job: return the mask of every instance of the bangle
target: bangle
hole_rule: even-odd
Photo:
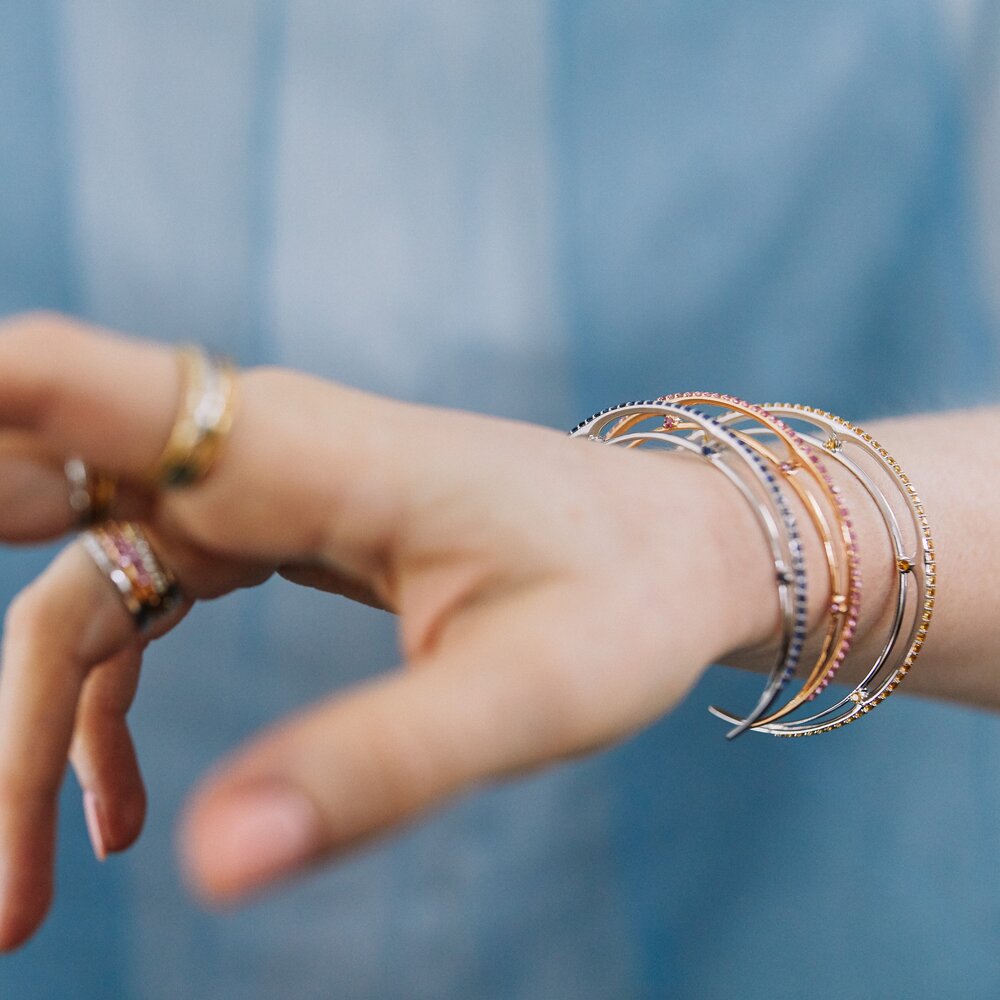
[[[831,576],[831,598],[828,623],[821,650],[814,666],[799,692],[777,711],[756,721],[758,727],[781,719],[825,690],[849,652],[856,629],[860,609],[861,579],[856,540],[849,512],[816,451],[810,448],[790,426],[761,407],[727,394],[699,393],[674,393],[663,398],[683,404],[708,405],[726,410],[728,423],[748,420],[784,443],[793,458],[779,464],[779,470],[788,484],[801,468],[807,471],[813,484],[836,520],[841,544],[839,553],[835,552],[823,530],[825,519],[821,509],[812,495],[797,489],[820,532]]]
[[[782,624],[782,634],[777,661],[771,672],[759,701],[748,717],[752,721],[765,714],[796,670],[806,637],[807,597],[806,571],[796,520],[774,473],[751,447],[712,418],[688,407],[654,401],[640,401],[609,408],[578,424],[570,434],[629,448],[645,444],[655,444],[692,453],[709,462],[730,480],[747,500],[772,552]],[[711,444],[668,432],[684,424],[713,439]],[[731,739],[749,726],[749,722],[728,734]],[[736,457],[735,468],[726,460],[730,456]]]
[[[724,473],[749,503],[768,542],[774,560],[782,622],[780,652],[755,709],[744,718],[713,706],[711,712],[734,726],[726,735],[731,738],[748,729],[786,738],[820,734],[840,728],[872,710],[893,693],[912,666],[924,644],[933,614],[936,591],[935,551],[925,509],[911,481],[888,451],[863,429],[829,412],[794,403],[755,405],[729,395],[713,393],[677,393],[657,399],[624,404],[604,410],[576,426],[570,433],[629,448],[652,444],[700,456]],[[848,654],[857,627],[861,588],[858,548],[849,511],[819,455],[824,454],[853,476],[878,508],[897,573],[885,640],[861,682],[842,698],[806,717],[780,721],[823,692]],[[797,493],[819,535],[827,560],[832,596],[822,651],[799,692],[778,710],[767,713],[794,671],[804,643],[806,580],[797,526],[781,485]],[[901,518],[886,494],[900,494],[907,516]],[[723,410],[720,416],[693,408],[706,406]],[[910,522],[912,540],[904,540],[904,521]],[[798,471],[806,470],[808,486],[798,481]],[[877,479],[888,479],[894,489],[884,490]],[[773,441],[781,445],[782,454],[775,453]],[[835,531],[826,516],[832,513]]]
[[[775,735],[789,737],[815,735],[839,728],[869,712],[892,694],[909,671],[923,647],[933,614],[936,591],[936,563],[932,536],[924,506],[909,478],[888,451],[867,432],[840,417],[812,407],[787,404],[766,404],[768,410],[803,423],[820,433],[823,439],[815,438],[827,452],[856,476],[877,505],[888,532],[896,570],[896,602],[887,636],[880,653],[859,684],[846,696],[826,710],[795,722],[762,729]],[[906,549],[897,518],[885,495],[867,474],[843,455],[844,447],[851,447],[874,459],[903,499],[913,530],[913,549]],[[899,651],[906,605],[911,605],[912,615],[903,650]]]

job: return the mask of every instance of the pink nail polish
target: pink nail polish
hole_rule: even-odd
[[[95,856],[99,862],[106,861],[107,851],[102,830],[100,804],[95,794],[88,790],[83,793],[83,806],[87,829]]]

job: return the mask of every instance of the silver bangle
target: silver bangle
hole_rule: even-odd
[[[765,408],[777,415],[804,423],[819,431],[822,438],[808,437],[855,476],[875,503],[887,528],[896,568],[896,600],[889,631],[881,652],[860,683],[846,696],[828,708],[811,716],[791,722],[759,727],[759,731],[786,737],[817,735],[840,727],[869,712],[892,694],[912,666],[924,643],[932,617],[936,590],[936,565],[933,542],[924,506],[912,484],[897,462],[871,435],[842,418],[821,410],[797,404],[766,404]],[[854,447],[877,461],[879,467],[886,472],[904,501],[915,535],[915,549],[905,549],[897,517],[885,495],[867,474],[842,453],[845,446]],[[906,651],[898,652],[907,603],[912,606],[912,620],[906,635]],[[732,722],[732,714],[713,709],[713,714]]]
[[[788,424],[762,407],[729,394],[710,392],[673,393],[660,401],[684,405],[705,405],[721,409],[733,420],[744,420],[762,428],[761,433],[781,441],[791,458],[778,464],[782,477],[801,498],[818,533],[825,554],[831,590],[828,619],[818,657],[799,690],[782,706],[758,721],[757,725],[778,721],[821,694],[831,681],[850,650],[858,621],[862,586],[859,555],[851,517],[838,486],[831,479],[818,451],[810,448]],[[823,505],[836,521],[840,545],[835,545]],[[804,471],[813,484],[814,489],[800,488],[794,479]]]
[[[732,482],[748,502],[772,552],[782,625],[782,633],[777,660],[770,673],[764,690],[753,710],[726,735],[730,740],[747,729],[768,710],[795,672],[799,662],[806,637],[807,591],[806,569],[796,519],[779,484],[778,477],[749,445],[714,419],[690,407],[654,401],[626,403],[603,411],[578,424],[570,433],[617,446],[631,447],[651,443],[695,454],[708,461]],[[678,420],[696,425],[698,433],[713,438],[713,445],[671,431]],[[763,497],[763,503],[743,478],[747,472]],[[647,430],[631,430],[654,418],[659,425]],[[738,459],[735,470],[725,459],[731,455]]]

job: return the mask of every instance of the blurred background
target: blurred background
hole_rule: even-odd
[[[477,0],[0,0],[0,315],[43,306],[162,341],[199,341],[244,363],[280,362],[391,395],[570,426],[596,408],[690,387],[809,402],[857,418],[996,400],[1000,263],[1000,4],[981,0],[753,0],[740,4],[701,0]],[[173,857],[172,830],[186,791],[216,756],[276,715],[397,662],[390,617],[276,583],[196,610],[184,627],[151,650],[132,717],[150,791],[150,825],[136,849],[101,866],[92,859],[72,776],[63,796],[58,898],[50,922],[20,954],[0,960],[0,997],[21,1000],[297,998],[583,1000],[606,998],[997,997],[1000,993],[1000,719],[900,697],[871,720],[819,740],[724,739],[706,703],[752,704],[758,683],[716,667],[676,713],[613,751],[468,797],[410,831],[231,915],[206,914],[183,893]],[[0,598],[7,601],[52,554],[18,550],[0,554]]]

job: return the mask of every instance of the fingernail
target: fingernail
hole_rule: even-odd
[[[319,817],[312,801],[294,787],[276,782],[244,790],[228,797],[212,825],[216,874],[235,887],[247,887],[291,871],[316,853],[321,843],[321,831]]]
[[[83,793],[83,806],[86,823],[94,854],[98,861],[102,862],[106,860],[107,854],[102,828],[100,804],[95,794],[88,790]]]

